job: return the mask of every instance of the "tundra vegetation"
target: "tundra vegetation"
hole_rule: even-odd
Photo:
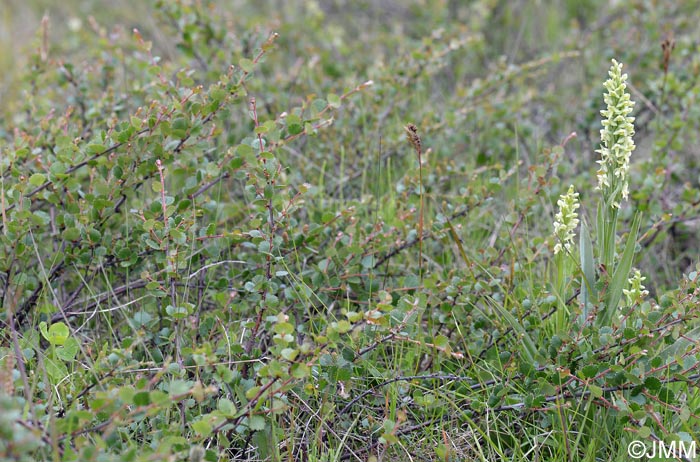
[[[331,0],[301,2],[186,0],[52,2],[4,0],[0,31],[0,210],[0,459],[15,461],[472,461],[627,461],[630,442],[680,444],[700,441],[700,296],[698,278],[700,76],[699,13],[693,2],[565,0],[548,2],[423,0],[362,2]]]

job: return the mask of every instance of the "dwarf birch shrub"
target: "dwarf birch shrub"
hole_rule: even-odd
[[[0,457],[16,460],[405,460],[406,452],[427,460],[615,460],[633,438],[697,438],[698,274],[688,273],[675,290],[658,294],[658,277],[645,266],[647,229],[665,231],[664,206],[647,201],[649,184],[640,188],[638,154],[628,157],[634,123],[621,68],[614,63],[608,84],[598,89],[600,54],[558,42],[551,50],[533,49],[494,50],[489,37],[513,20],[481,2],[425,2],[402,9],[380,2],[370,8],[386,14],[367,15],[361,7],[320,2],[238,2],[233,13],[215,2],[155,2],[157,27],[120,28],[95,20],[59,45],[41,36],[0,130],[0,301],[0,362]],[[582,125],[593,119],[597,145],[602,91],[607,133],[599,147],[607,155],[606,181],[597,192],[593,158],[580,178],[571,159],[585,159]],[[569,18],[563,9],[548,9],[549,23],[577,31],[596,9]],[[596,83],[594,110],[569,106]],[[636,88],[647,92],[639,61],[631,69]],[[602,30],[627,37],[632,26]],[[390,26],[400,19],[408,24],[402,34]],[[642,207],[646,223],[633,216]],[[650,106],[638,103],[635,116]]]
[[[34,423],[44,426],[58,412],[71,424],[58,428],[54,442],[82,434],[88,436],[69,448],[43,443],[36,454],[54,452],[66,459],[96,458],[93,436],[97,430],[109,443],[97,452],[132,455],[142,434],[156,427],[178,429],[184,439],[173,448],[155,445],[149,453],[193,450],[213,434],[234,431],[229,451],[244,451],[246,438],[272,427],[268,415],[278,415],[290,406],[279,398],[296,383],[310,378],[311,369],[363,315],[321,318],[299,331],[308,313],[283,307],[289,303],[313,307],[320,303],[284,258],[304,259],[303,252],[326,239],[322,226],[306,223],[297,211],[312,187],[305,184],[291,185],[276,154],[283,146],[327,128],[343,101],[372,85],[362,82],[342,94],[312,99],[273,117],[263,114],[257,98],[248,90],[266,54],[273,52],[277,33],[251,38],[250,51],[234,56],[241,47],[203,5],[162,4],[161,14],[172,21],[182,49],[201,69],[182,68],[155,55],[151,42],[138,31],[120,36],[121,43],[105,46],[98,62],[74,63],[37,54],[25,88],[24,110],[15,117],[14,137],[2,147],[2,265],[5,333],[21,372],[20,390]],[[146,366],[153,380],[127,380],[103,387],[105,379],[139,364]],[[111,336],[117,343],[92,344],[80,331]],[[135,419],[135,408],[159,414],[158,423]],[[118,420],[134,427],[124,440],[118,426],[101,432]],[[259,441],[259,452],[275,451],[273,443]],[[179,409],[178,418],[164,418],[170,408]],[[126,95],[116,91],[120,82],[130,90]],[[95,77],[94,68],[102,68],[104,75]]]

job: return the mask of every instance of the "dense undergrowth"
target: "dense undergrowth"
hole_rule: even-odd
[[[208,460],[515,460],[629,460],[628,444],[700,441],[700,313],[697,265],[698,164],[696,158],[700,61],[695,30],[699,17],[691,2],[583,2],[415,1],[222,2],[181,0],[129,4],[109,14],[91,3],[49,10],[26,47],[11,18],[33,17],[31,7],[12,1],[3,18],[10,44],[0,62],[17,64],[0,84],[0,301],[0,457],[4,460]],[[627,81],[611,67],[612,58],[624,64]]]

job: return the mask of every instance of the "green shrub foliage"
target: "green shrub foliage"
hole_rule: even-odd
[[[626,460],[629,441],[699,441],[700,328],[693,215],[700,204],[694,150],[700,60],[684,19],[675,19],[677,38],[658,31],[656,6],[641,1],[629,20],[625,3],[563,1],[546,12],[519,12],[499,2],[333,2],[242,2],[234,7],[222,1],[158,1],[123,12],[125,27],[100,16],[72,24],[62,41],[53,42],[50,15],[44,20],[22,66],[1,90],[6,102],[0,110],[0,370],[0,459],[74,461],[405,460],[405,451],[438,460]],[[609,215],[609,233],[596,232],[596,155],[606,68],[613,57],[626,65],[634,106],[637,151],[626,166],[630,191]],[[568,191],[570,201],[563,245],[551,236],[559,197]],[[618,43],[640,32],[637,21],[647,21],[655,42],[629,48]],[[522,24],[521,42],[494,35],[496,30],[516,30]],[[696,14],[673,4],[673,19]],[[551,43],[536,38],[546,30]]]

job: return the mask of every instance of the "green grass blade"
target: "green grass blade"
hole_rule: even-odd
[[[500,305],[498,301],[490,299],[495,310],[518,335],[518,337],[522,342],[524,348],[522,351],[525,357],[530,364],[535,364],[535,359],[538,355],[535,343],[519,321],[507,310]]]
[[[595,266],[593,254],[593,246],[586,221],[582,219],[579,238],[580,242],[580,260],[583,277],[581,287],[581,298],[583,305],[583,309],[579,321],[583,325],[589,314],[589,304],[594,302],[597,298],[597,292],[595,288]]]
[[[668,363],[668,359],[676,356],[679,354],[685,354],[688,348],[696,344],[700,339],[700,327],[697,327],[687,332],[683,337],[678,338],[674,343],[665,347],[658,353],[658,357],[662,358],[666,364]]]

